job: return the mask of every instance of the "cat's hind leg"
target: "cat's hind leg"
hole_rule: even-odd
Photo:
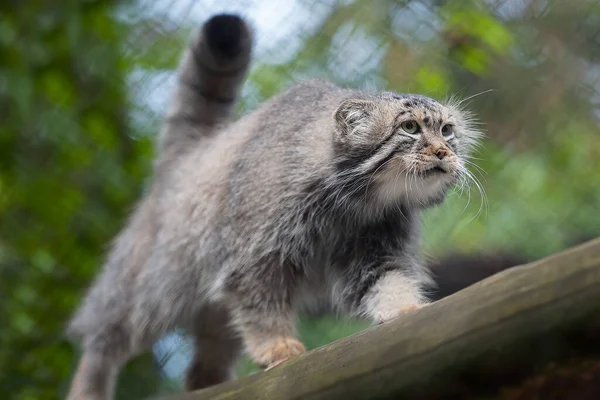
[[[67,398],[69,400],[109,400],[113,398],[116,384],[117,376],[121,366],[128,361],[132,354],[130,343],[130,333],[122,326],[109,324],[104,326],[98,326],[96,333],[83,335],[83,353],[77,366]]]
[[[185,382],[185,389],[189,391],[197,390],[224,382],[234,378],[234,366],[242,351],[242,343],[236,331],[232,329],[230,315],[227,309],[219,305],[211,304],[203,307],[193,318],[193,325],[190,330],[194,339],[194,354],[193,359],[186,373]]]

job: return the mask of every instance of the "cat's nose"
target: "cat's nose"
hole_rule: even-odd
[[[445,158],[449,153],[448,149],[444,147],[439,147],[435,152],[436,157],[441,160]]]

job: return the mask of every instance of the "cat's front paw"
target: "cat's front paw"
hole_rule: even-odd
[[[423,304],[413,304],[402,308],[398,311],[399,315],[406,314],[416,310],[423,307],[425,305]]]
[[[293,337],[279,337],[269,342],[262,352],[258,356],[254,361],[259,365],[264,367],[268,370],[295,356],[299,355],[307,351],[306,350],[305,346],[297,339]]]
[[[391,310],[387,310],[378,313],[376,320],[376,324],[381,324],[387,322],[400,316],[412,312],[421,308],[427,304],[411,304],[397,309]]]

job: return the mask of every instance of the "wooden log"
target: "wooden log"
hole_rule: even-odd
[[[531,387],[531,378],[547,371],[550,365],[590,365],[593,372],[600,363],[600,238],[541,260],[502,272],[422,309],[387,323],[335,342],[288,361],[273,369],[203,390],[169,397],[173,400],[207,400],[384,399],[449,399],[514,398],[520,387]],[[600,379],[591,379],[588,384],[600,392]]]

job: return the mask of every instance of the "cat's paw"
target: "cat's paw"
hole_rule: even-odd
[[[305,346],[297,339],[293,337],[280,337],[271,341],[260,354],[255,361],[259,365],[264,366],[268,370],[295,356],[299,355],[307,351],[306,350]]]
[[[402,315],[408,314],[421,308],[427,304],[410,304],[399,309],[389,310],[386,312],[379,313],[376,320],[376,324],[381,324],[387,322],[396,318]]]
[[[413,304],[402,308],[398,311],[399,315],[406,314],[419,309],[423,307],[425,305],[423,304]]]

